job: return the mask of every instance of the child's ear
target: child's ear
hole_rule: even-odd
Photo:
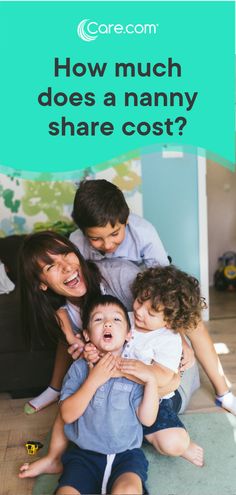
[[[86,343],[88,343],[90,341],[89,334],[87,330],[83,330],[83,335]]]
[[[48,287],[45,283],[41,282],[39,285],[40,290],[47,291]]]
[[[129,342],[132,336],[131,329],[128,333],[127,331],[126,339],[124,339],[128,342]]]

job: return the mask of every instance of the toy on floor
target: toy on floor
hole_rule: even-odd
[[[36,454],[39,449],[43,447],[43,444],[41,442],[37,441],[27,441],[27,444],[26,442],[25,446],[27,450],[27,453],[30,455],[32,455]]]
[[[214,285],[216,289],[221,291],[226,290],[236,290],[236,253],[232,251],[228,251],[223,254],[218,260],[219,265],[214,275]]]

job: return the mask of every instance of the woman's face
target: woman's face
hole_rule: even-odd
[[[75,297],[76,298],[81,297],[86,294],[87,289],[85,283],[79,260],[75,253],[71,252],[63,254],[54,254],[48,253],[51,259],[51,263],[46,264],[42,261],[38,262],[41,268],[40,279],[40,289],[45,291],[49,288],[57,294],[65,296],[67,298]]]

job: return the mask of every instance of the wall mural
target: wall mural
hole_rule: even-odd
[[[75,229],[71,219],[71,214],[74,195],[79,182],[81,179],[81,173],[78,181],[71,181],[67,180],[61,181],[26,180],[19,177],[7,176],[0,173],[0,237],[3,237],[14,234],[24,234],[39,230],[47,229],[52,227],[62,232],[64,228],[66,233]],[[139,158],[135,158],[98,172],[92,168],[84,170],[83,178],[99,179],[104,178],[116,184],[124,193],[127,201],[131,210],[137,214],[142,215],[141,172],[141,163]]]

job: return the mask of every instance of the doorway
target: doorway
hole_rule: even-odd
[[[236,252],[236,174],[233,172],[214,162],[208,161],[206,177],[207,193],[208,229],[208,246],[209,268],[209,295],[210,319],[232,318],[236,316],[236,290],[229,290],[217,291],[214,286],[214,274],[218,266],[218,260],[225,252],[230,251]]]

